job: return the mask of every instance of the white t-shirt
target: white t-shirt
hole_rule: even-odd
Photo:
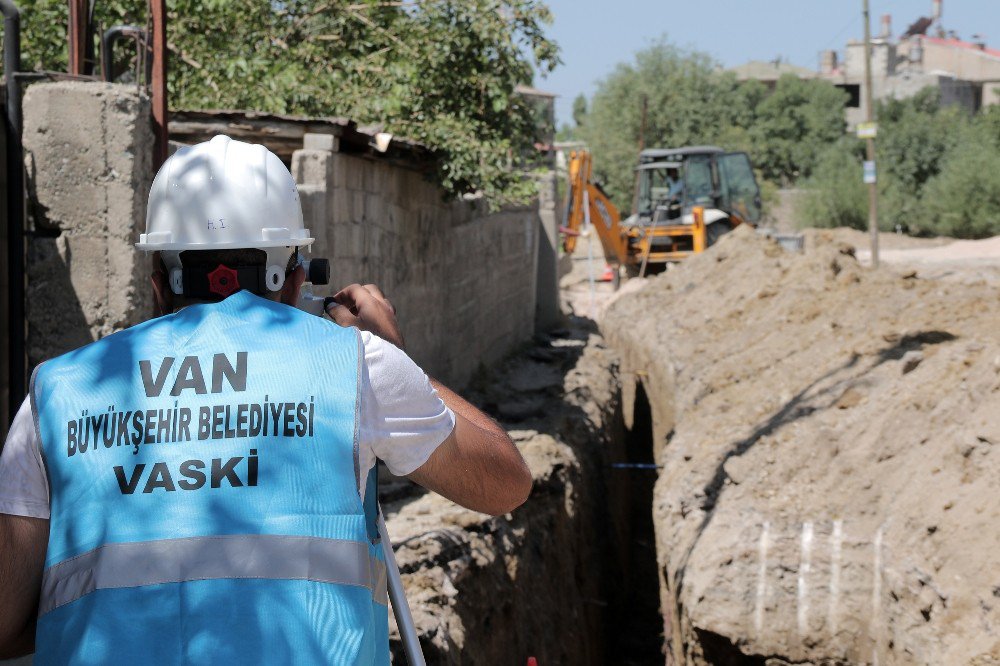
[[[360,493],[363,498],[367,473],[375,464],[377,458],[383,460],[394,475],[404,476],[419,468],[451,433],[455,424],[454,415],[432,387],[426,374],[402,351],[390,343],[363,330],[360,334],[364,348],[364,362],[362,366],[359,440]],[[49,488],[29,400],[25,399],[15,416],[0,457],[0,513],[41,518],[49,518]]]

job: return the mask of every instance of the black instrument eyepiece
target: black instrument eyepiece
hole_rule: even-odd
[[[329,284],[330,278],[330,264],[328,259],[322,258],[314,258],[307,261],[306,272],[307,270],[306,280],[314,285],[325,285]]]

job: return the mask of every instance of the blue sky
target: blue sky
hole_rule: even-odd
[[[556,105],[558,123],[570,122],[572,101],[581,92],[590,97],[599,79],[607,75],[617,63],[631,60],[634,53],[664,34],[672,43],[708,52],[727,67],[753,60],[773,60],[777,55],[795,64],[816,69],[820,50],[841,49],[847,40],[863,36],[860,0],[545,0],[555,16],[548,33],[561,47],[563,64],[546,78],[536,77],[536,86],[559,95]],[[943,0],[943,25],[965,39],[980,33],[992,47],[1000,47],[1000,0]],[[872,32],[876,35],[881,14],[892,14],[894,36],[898,36],[918,17],[931,14],[931,0],[871,0]]]

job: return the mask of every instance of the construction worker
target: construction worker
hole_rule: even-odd
[[[0,459],[0,659],[36,651],[35,663],[259,663],[388,664],[386,570],[378,544],[372,470],[378,457],[393,471],[470,508],[499,516],[523,503],[531,487],[530,473],[513,443],[494,421],[422,372],[406,355],[394,308],[375,285],[349,285],[336,294],[324,320],[295,308],[304,275],[299,252],[313,242],[304,224],[294,181],[278,158],[263,147],[219,137],[179,151],[165,162],[153,182],[140,250],[154,253],[153,293],[161,316],[41,364],[33,374],[29,398],[16,415]]]
[[[667,168],[667,194],[666,198],[669,204],[673,204],[680,203],[683,193],[683,182],[680,176],[679,171],[676,167]]]

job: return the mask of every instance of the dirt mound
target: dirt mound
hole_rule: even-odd
[[[671,657],[679,663],[968,664],[1000,663],[1000,295],[995,286],[922,279],[905,268],[864,269],[855,259],[853,247],[828,234],[812,234],[805,254],[792,254],[747,230],[736,230],[709,251],[650,281],[641,291],[621,296],[609,308],[601,329],[623,357],[622,377],[637,377],[651,403],[660,472],[654,502],[662,606]]]

